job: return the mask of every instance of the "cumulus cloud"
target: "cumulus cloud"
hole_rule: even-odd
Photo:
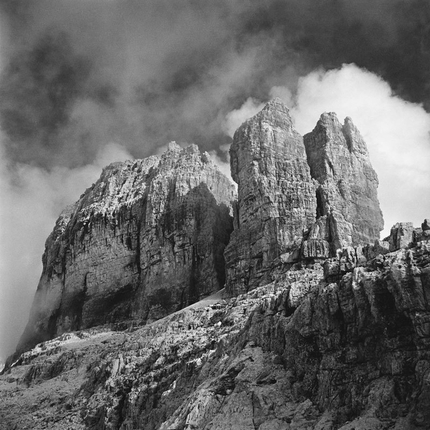
[[[7,155],[21,162],[30,162],[45,166],[60,165],[75,167],[93,159],[109,138],[121,142],[135,157],[149,156],[170,140],[197,142],[204,150],[212,150],[230,141],[221,128],[225,115],[249,97],[264,101],[273,87],[287,86],[294,94],[299,78],[319,66],[331,68],[353,61],[383,75],[397,91],[412,100],[428,101],[428,63],[430,56],[428,22],[430,7],[419,0],[380,0],[376,6],[373,1],[273,0],[253,4],[239,0],[201,1],[182,0],[175,2],[164,0],[37,0],[0,0],[0,15],[8,31],[8,66],[0,78],[0,123],[6,136]]]
[[[133,158],[121,145],[110,143],[100,150],[93,163],[72,169],[60,166],[49,170],[25,164],[8,164],[4,155],[4,149],[0,144],[0,198],[1,202],[0,219],[0,345],[0,362],[15,349],[17,341],[25,326],[31,304],[42,269],[41,259],[43,252],[43,244],[51,231],[59,214],[64,207],[76,201],[84,190],[97,180],[103,167],[112,162]]]

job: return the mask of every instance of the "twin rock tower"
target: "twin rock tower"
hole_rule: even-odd
[[[21,352],[65,332],[106,324],[128,325],[158,319],[224,287],[230,295],[237,295],[270,281],[274,268],[293,269],[301,265],[312,265],[335,255],[338,248],[374,243],[384,225],[377,197],[377,176],[370,163],[368,152],[360,133],[348,117],[342,125],[333,113],[323,114],[313,131],[303,137],[295,130],[288,109],[280,99],[274,99],[236,131],[230,151],[232,176],[237,185],[237,192],[230,180],[221,173],[208,155],[192,145],[184,149],[172,142],[164,154],[141,160],[114,163],[104,169],[99,180],[81,196],[77,203],[63,211],[46,243],[43,259],[43,270],[32,307],[30,319],[16,351]]]

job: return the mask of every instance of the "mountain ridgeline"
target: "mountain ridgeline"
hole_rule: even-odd
[[[195,144],[184,149],[172,142],[164,154],[139,160],[111,164],[74,205],[63,211],[46,243],[42,273],[27,326],[0,379],[0,429],[118,430],[422,430],[430,428],[430,219],[417,228],[405,221],[394,225],[388,238],[378,239],[384,223],[377,197],[378,180],[362,137],[349,117],[341,124],[334,113],[323,113],[314,130],[302,137],[295,129],[287,107],[277,98],[237,129],[230,149],[231,175],[237,186],[221,173],[207,153],[201,153]]]
[[[323,114],[314,130],[303,137],[295,130],[288,109],[280,99],[274,99],[259,113],[244,123],[237,131],[230,151],[232,176],[237,185],[237,198],[234,185],[219,170],[206,153],[201,154],[195,144],[184,149],[172,142],[164,154],[141,160],[114,163],[104,169],[100,179],[72,206],[63,211],[46,243],[42,274],[31,311],[30,320],[18,346],[20,352],[63,333],[105,324],[129,325],[147,323],[165,316],[223,288],[233,297],[270,281],[271,271],[282,263],[290,266],[305,264],[335,256],[338,248],[372,243],[378,239],[384,223],[377,198],[378,177],[371,166],[365,143],[349,117],[343,126],[333,113]]]

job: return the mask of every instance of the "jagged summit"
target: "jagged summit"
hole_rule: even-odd
[[[280,99],[275,99],[267,104],[265,108],[247,121],[236,131],[230,150],[231,173],[238,186],[238,200],[236,208],[234,230],[226,253],[227,288],[233,295],[257,286],[269,267],[280,255],[297,250],[300,246],[304,232],[315,219],[316,207],[315,191],[308,164],[302,136],[295,130],[288,109]]]
[[[282,99],[278,97],[274,97],[276,98],[271,99],[264,107],[262,110],[263,112],[267,111],[271,111],[282,112],[289,115],[290,111],[288,107]]]
[[[243,123],[236,132],[230,149],[232,177],[238,186],[237,202],[231,210],[231,202],[236,199],[233,185],[222,175],[207,153],[201,153],[195,144],[184,148],[172,141],[163,154],[140,160],[113,163],[104,169],[99,180],[81,196],[78,202],[62,214],[46,244],[43,272],[35,298],[30,320],[19,346],[21,350],[66,331],[127,320],[142,322],[158,318],[225,286],[230,294],[235,295],[267,282],[279,261],[291,265],[335,256],[337,248],[374,242],[382,228],[382,217],[377,199],[377,177],[371,166],[364,141],[350,119],[341,124],[334,113],[323,114],[312,132],[303,137],[295,130],[288,108],[279,98],[274,98],[258,113]],[[234,232],[230,235],[232,226],[230,212],[234,212]]]
[[[333,250],[343,246],[373,243],[375,239],[379,239],[379,233],[383,228],[383,220],[377,196],[378,179],[376,173],[372,167],[366,145],[361,135],[350,118],[346,118],[343,126],[334,113],[327,113],[322,115],[313,131],[304,136],[304,142],[312,177],[317,181],[317,206],[318,216],[327,216],[329,231],[325,239],[332,237]]]
[[[337,114],[333,112],[326,112],[321,114],[320,118],[315,127],[312,133],[317,133],[326,134],[329,138],[325,141],[321,141],[320,144],[335,143],[342,145],[345,144],[350,152],[357,152],[362,153],[363,156],[369,158],[367,147],[358,129],[354,124],[350,117],[346,117],[343,125],[339,120]],[[335,138],[343,133],[344,139],[337,139]]]

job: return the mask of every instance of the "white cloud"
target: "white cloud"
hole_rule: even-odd
[[[230,145],[227,144],[220,145],[219,149],[224,155],[220,157],[216,150],[209,151],[209,155],[214,162],[222,173],[231,180],[231,181],[236,187],[236,183],[233,180],[231,176],[230,161],[230,157],[229,153]]]
[[[42,269],[41,258],[44,248],[44,243],[55,224],[56,219],[63,208],[77,200],[84,190],[97,180],[103,167],[114,161],[120,161],[133,158],[121,145],[110,143],[100,150],[94,163],[78,168],[72,169],[57,167],[50,171],[24,164],[7,165],[3,147],[0,144],[0,197],[1,201],[0,224],[0,350],[0,362],[13,351],[28,319],[28,315],[31,304]]]

